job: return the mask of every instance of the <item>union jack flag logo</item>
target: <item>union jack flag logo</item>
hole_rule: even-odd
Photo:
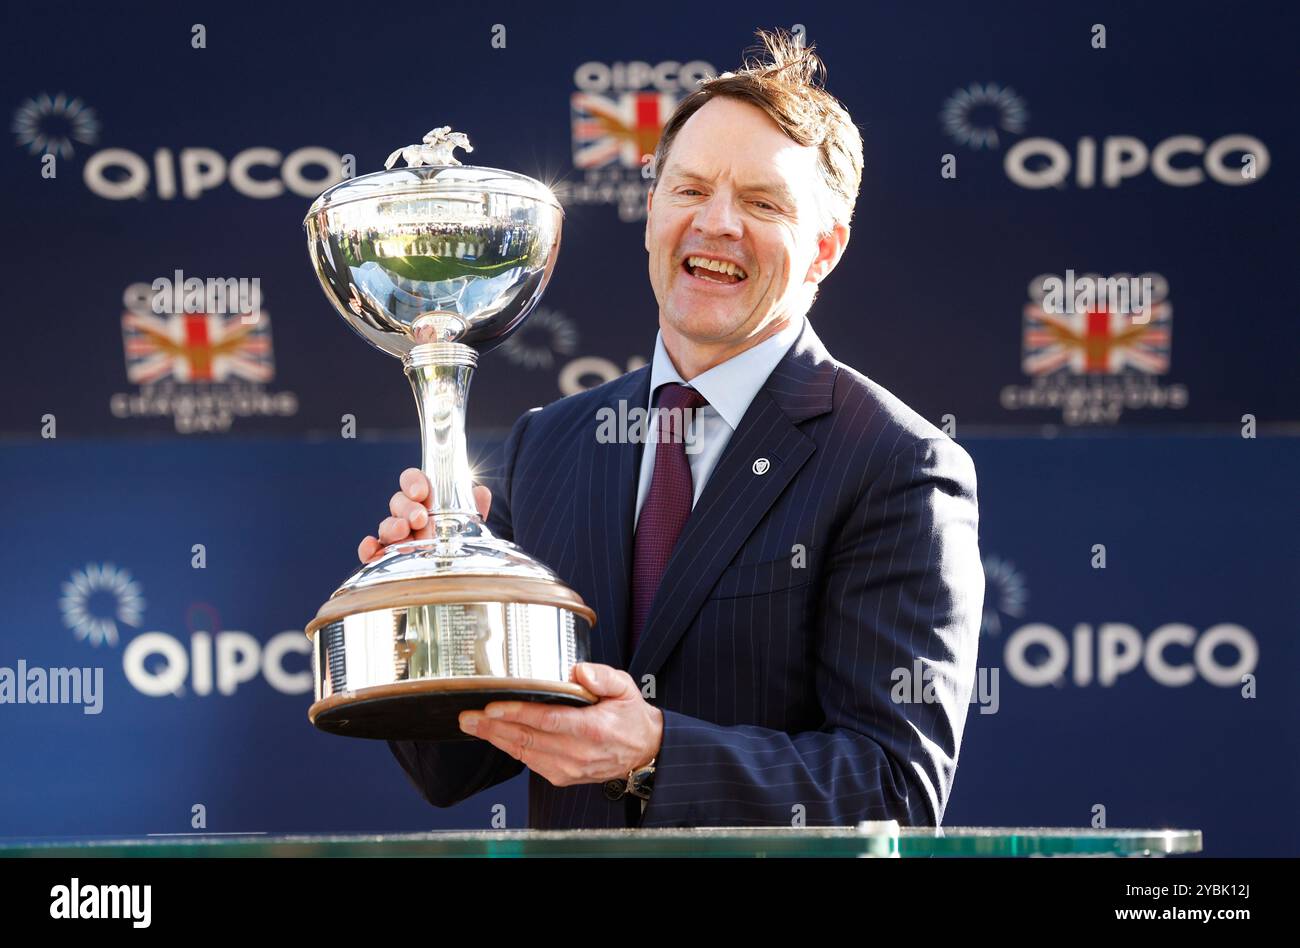
[[[192,314],[158,315],[127,311],[121,317],[128,381],[138,384],[148,384],[169,377],[178,382],[219,382],[234,379],[265,383],[273,379],[274,372],[269,318],[264,311],[253,314],[257,319],[249,319],[249,314]]]
[[[1047,376],[1059,373],[1078,375],[1110,375],[1129,371],[1155,375],[1168,373],[1170,365],[1172,309],[1168,301],[1152,302],[1140,315],[1145,322],[1135,322],[1132,315],[1100,308],[1078,313],[1046,313],[1040,304],[1025,305],[1022,368],[1028,376]]]
[[[643,156],[654,152],[664,125],[677,104],[677,98],[671,93],[647,92],[626,93],[614,98],[576,91],[571,98],[574,166],[580,169],[600,168],[616,163],[629,168],[640,167]]]

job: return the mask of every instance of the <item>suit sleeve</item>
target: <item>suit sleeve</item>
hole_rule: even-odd
[[[415,787],[430,804],[439,807],[451,806],[483,790],[513,777],[523,770],[522,763],[485,740],[474,738],[469,740],[448,742],[420,741],[388,741],[389,748]],[[483,479],[493,492],[487,527],[499,538],[512,542],[511,498],[515,463],[525,430],[532,415],[529,411],[517,421],[504,445],[498,476]]]
[[[789,825],[801,814],[806,825],[851,825],[861,820],[896,819],[902,825],[940,825],[951,787],[975,676],[984,582],[979,552],[975,469],[965,450],[946,437],[919,441],[901,450],[864,492],[829,550],[813,628],[817,694],[825,720],[819,730],[791,733],[755,726],[722,726],[666,709],[653,789],[640,826]]]

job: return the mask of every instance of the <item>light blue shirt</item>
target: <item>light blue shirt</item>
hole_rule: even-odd
[[[646,446],[642,456],[636,506],[637,522],[652,481],[659,418],[654,410],[657,390],[662,384],[675,382],[697,390],[708,402],[707,406],[689,415],[683,438],[694,487],[693,505],[698,502],[707,481],[731,437],[758,392],[802,331],[805,317],[799,317],[773,336],[697,376],[689,383],[682,379],[667,352],[660,332],[657,337],[651,372],[649,402],[646,407],[650,413]]]

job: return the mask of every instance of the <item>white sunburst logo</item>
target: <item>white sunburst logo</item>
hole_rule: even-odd
[[[96,646],[105,643],[116,645],[118,640],[118,622],[135,627],[141,625],[144,604],[139,583],[133,580],[128,570],[116,568],[111,562],[99,565],[89,564],[82,570],[75,571],[69,581],[62,583],[63,596],[59,604],[64,624],[73,630],[78,638],[86,640]]]
[[[12,128],[17,137],[18,146],[27,147],[29,154],[53,154],[66,158],[73,156],[74,141],[84,144],[94,144],[98,139],[100,124],[93,108],[87,107],[80,98],[70,98],[60,91],[54,98],[44,93],[25,101],[15,113]]]
[[[576,351],[579,338],[577,330],[572,321],[558,311],[547,308],[538,308],[500,348],[500,352],[513,362],[526,368],[551,368],[554,364],[556,355],[569,355]]]
[[[1025,101],[1010,88],[991,82],[984,84],[972,83],[966,88],[956,90],[945,102],[940,116],[945,132],[959,143],[975,150],[1000,147],[999,132],[1019,134],[1025,130],[1028,114]]]
[[[1008,561],[996,556],[989,556],[982,559],[985,574],[986,586],[980,635],[1000,635],[1002,630],[1001,616],[1006,615],[1015,618],[1021,618],[1025,615],[1028,593],[1024,576]]]

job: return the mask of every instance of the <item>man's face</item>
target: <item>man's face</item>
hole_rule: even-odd
[[[835,266],[848,240],[848,227],[839,224],[827,236],[819,238],[817,149],[792,142],[760,108],[738,100],[718,96],[704,105],[681,127],[649,199],[645,239],[651,282],[659,305],[661,327],[701,345],[725,346],[753,344],[806,310],[813,288]],[[743,278],[697,265],[695,257],[731,262],[743,272]]]

